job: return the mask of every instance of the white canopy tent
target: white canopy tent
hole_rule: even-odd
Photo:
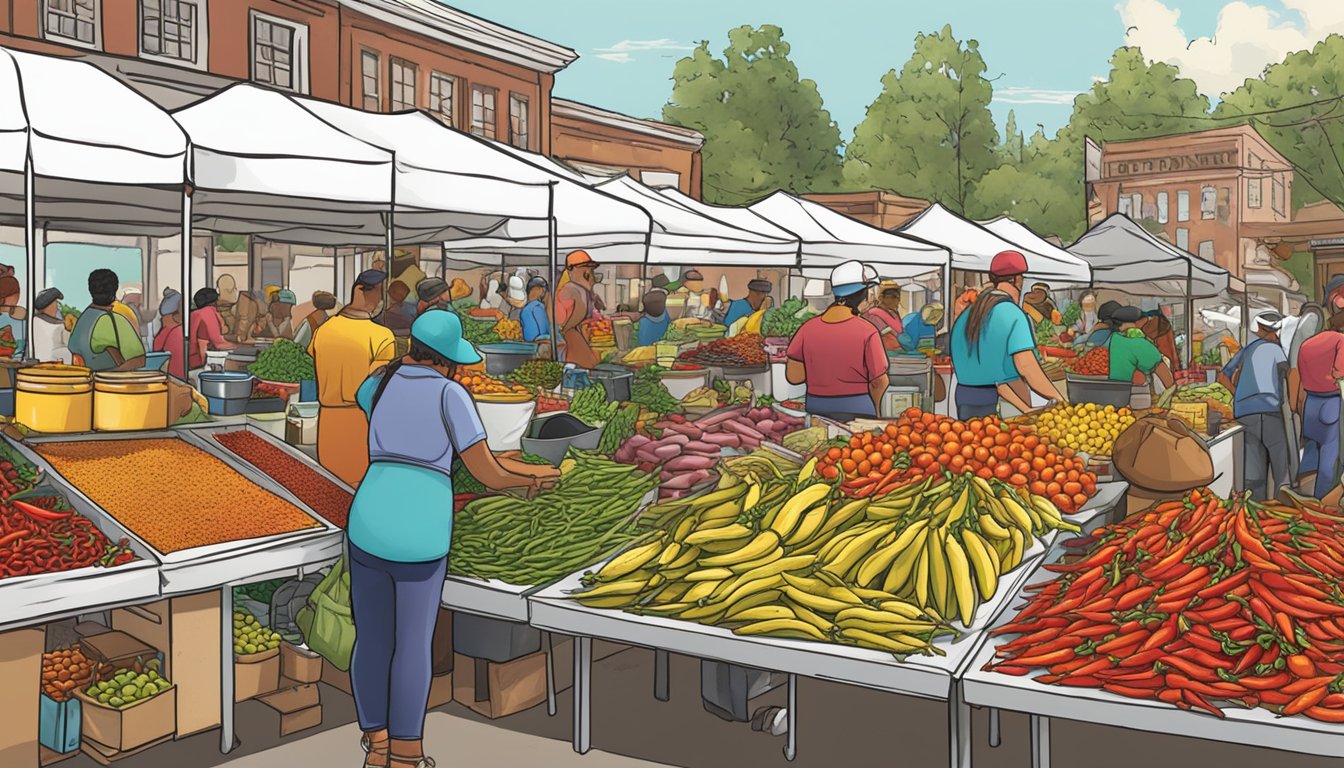
[[[939,204],[935,203],[897,231],[946,247],[951,252],[951,268],[971,272],[987,272],[994,256],[1003,250],[1018,250],[1025,256],[1029,267],[1028,277],[1056,283],[1088,284],[1091,280],[1091,272],[1087,263],[1057,248],[1042,252],[1025,244],[1010,241],[982,226],[959,216]]]
[[[692,198],[671,187],[658,188],[659,194],[678,205],[696,214],[720,221],[774,240],[798,241],[797,236],[771,222],[748,207],[736,207],[712,205]],[[744,263],[738,266],[779,266],[772,264],[761,265],[759,261],[744,259]]]
[[[621,175],[596,184],[595,188],[647,210],[653,219],[653,230],[649,245],[647,263],[653,265],[667,265],[786,267],[797,266],[798,243],[794,238],[770,235],[735,225],[690,209],[625,175]]]
[[[1219,295],[1228,289],[1229,275],[1227,271],[1156,237],[1125,215],[1114,214],[1093,227],[1067,248],[1092,266],[1093,284],[1119,287],[1122,291],[1128,286],[1141,295],[1165,298],[1207,298]]]
[[[846,261],[856,260],[872,266],[882,278],[905,279],[946,269],[949,262],[948,251],[943,247],[914,238],[876,228],[832,210],[818,203],[797,197],[781,190],[750,206],[751,210],[800,240],[800,264],[806,277],[818,279],[828,279],[831,268]]]
[[[1005,216],[985,222],[981,222],[981,226],[1005,240],[1020,248],[1047,256],[1061,264],[1079,264],[1091,274],[1091,267],[1086,261],[1041,237],[1027,227]]]
[[[175,235],[189,227],[189,204],[184,195],[187,140],[178,125],[158,107],[110,75],[88,63],[0,48],[0,222],[24,228],[28,313],[26,340],[31,354],[33,312],[30,307],[45,268],[37,227],[85,233]],[[189,248],[182,248],[183,289],[189,281]]]

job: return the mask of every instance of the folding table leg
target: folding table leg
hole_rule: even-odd
[[[1031,762],[1032,768],[1050,768],[1051,761],[1050,752],[1050,721],[1048,717],[1033,715],[1030,718],[1031,742]]]
[[[233,613],[233,588],[226,584],[221,589],[221,684],[220,688],[221,704],[221,735],[220,750],[222,754],[227,754],[235,748],[233,642],[233,626],[231,618]]]
[[[589,751],[591,744],[591,682],[592,638],[579,636],[574,638],[574,682],[573,749],[583,755]]]
[[[1000,710],[997,708],[988,708],[989,728],[989,735],[988,742],[990,747],[995,748],[1001,746],[1001,733]]]
[[[655,649],[655,667],[654,696],[659,701],[665,702],[669,700],[669,653],[665,650]]]
[[[950,767],[955,768],[971,768],[971,716],[970,707],[964,702],[960,686],[954,682],[950,689],[948,705]]]
[[[797,679],[795,674],[789,673],[788,678],[786,721],[787,732],[784,755],[788,761],[792,761],[796,758],[797,748],[797,726],[798,722],[797,705]]]
[[[546,632],[547,649],[545,675],[546,673],[547,705],[547,716],[555,716],[557,712],[556,691],[554,668],[554,654],[555,650],[552,633]]]

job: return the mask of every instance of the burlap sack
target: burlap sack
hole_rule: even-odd
[[[1112,458],[1115,471],[1133,486],[1161,493],[1174,493],[1205,486],[1214,480],[1214,469],[1210,455],[1205,445],[1184,421],[1176,417],[1146,416],[1137,421],[1115,439]]]

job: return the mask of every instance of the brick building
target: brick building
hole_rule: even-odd
[[[929,201],[900,195],[888,191],[872,190],[859,192],[821,193],[805,194],[804,197],[857,220],[885,230],[893,230],[901,227],[929,207]]]
[[[1255,234],[1287,224],[1291,220],[1292,166],[1248,125],[1146,139],[1103,144],[1099,164],[1088,180],[1089,218],[1095,221],[1114,212],[1123,213],[1158,232],[1179,247],[1224,268],[1256,292],[1291,293],[1297,290],[1296,281],[1278,266],[1280,258]]]

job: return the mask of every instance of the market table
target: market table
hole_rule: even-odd
[[[1241,424],[1232,424],[1221,430],[1218,435],[1208,437],[1204,442],[1209,451],[1214,471],[1214,481],[1209,484],[1209,489],[1216,495],[1227,499],[1243,488],[1244,428]]]
[[[580,586],[579,573],[531,597],[531,624],[537,628],[574,635],[574,750],[585,754],[591,746],[591,682],[592,642],[594,638],[655,649],[660,667],[670,652],[788,674],[788,734],[784,754],[790,761],[796,756],[797,732],[796,679],[799,675],[949,703],[949,749],[953,768],[969,768],[970,711],[956,682],[985,638],[984,631],[1015,598],[1048,550],[1038,541],[1020,567],[1001,577],[999,591],[979,608],[975,627],[955,640],[941,639],[937,644],[947,656],[911,656],[901,663],[890,654],[849,646],[765,637],[742,637],[722,628],[667,618],[635,615],[622,611],[589,608],[565,595]],[[1117,505],[1125,489],[1124,483],[1104,485],[1084,511],[1069,518],[1080,521],[1098,519]]]

